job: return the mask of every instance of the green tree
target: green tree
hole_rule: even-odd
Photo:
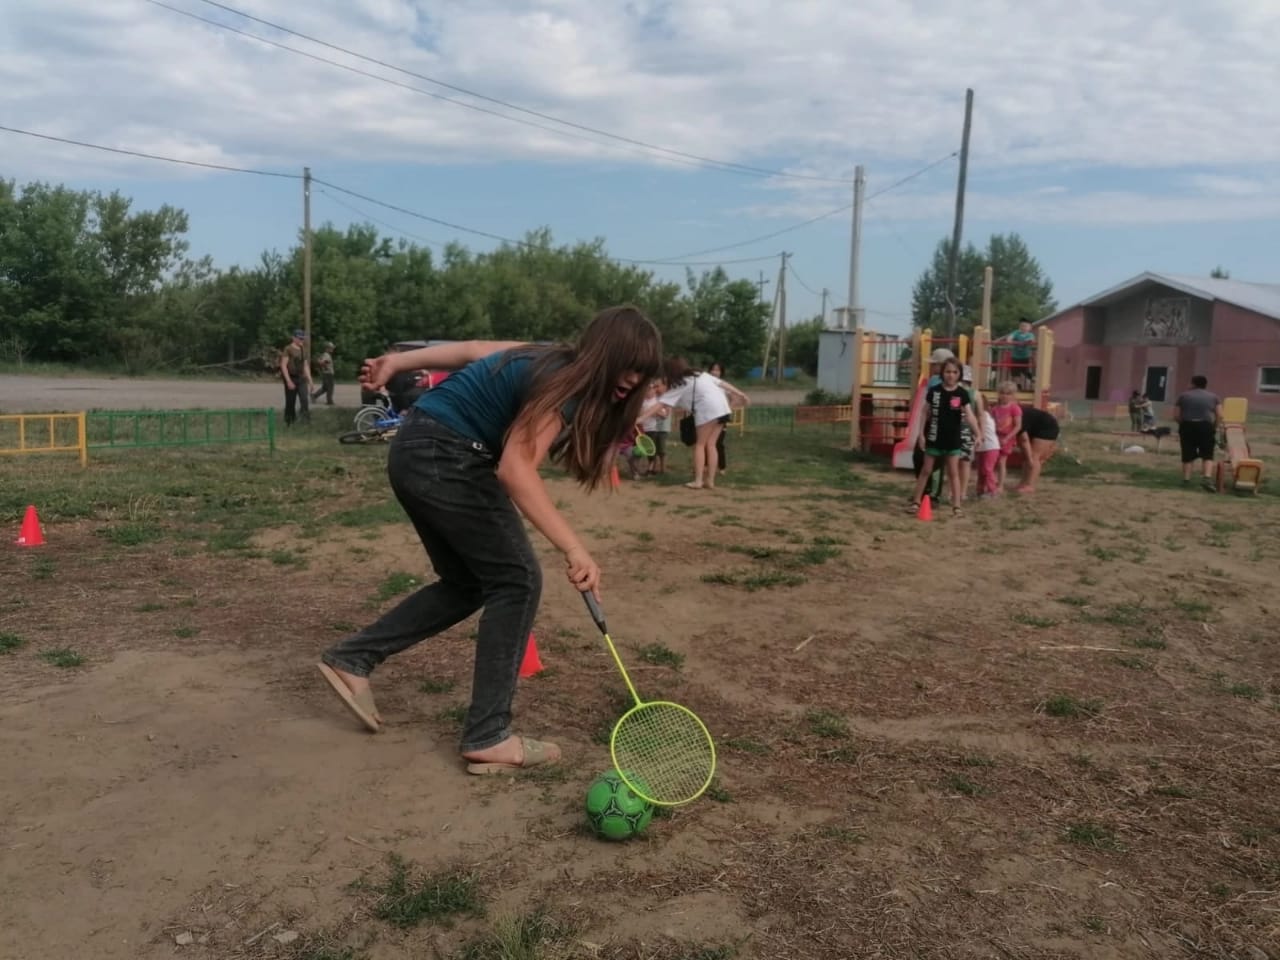
[[[810,375],[816,375],[818,366],[820,336],[825,326],[822,317],[816,316],[787,328],[785,346],[787,366],[797,366]]]
[[[955,295],[957,334],[980,323],[984,268],[989,265],[993,268],[992,312],[992,333],[999,337],[1016,328],[1019,318],[1026,317],[1034,321],[1056,310],[1052,283],[1018,234],[992,234],[983,251],[970,244],[962,248],[957,259]],[[936,333],[946,332],[947,319],[946,281],[950,239],[940,241],[930,264],[915,282],[912,295],[912,321],[917,328],[929,327]]]
[[[130,212],[130,201],[117,193],[107,195],[32,182],[18,191],[13,181],[0,181],[0,340],[20,343],[33,358],[73,362],[133,353],[138,340],[150,337],[144,321],[155,316],[149,307],[166,277],[181,264],[186,248],[187,215],[167,205],[155,211]]]
[[[25,359],[114,366],[131,371],[241,365],[255,372],[270,371],[291,330],[302,325],[303,236],[284,251],[265,251],[255,265],[219,270],[208,257],[188,257],[186,214],[170,206],[135,212],[126,197],[0,180],[0,352]],[[759,363],[768,314],[750,281],[731,281],[722,269],[687,279],[687,286],[658,280],[652,272],[612,260],[602,239],[559,246],[547,228],[530,231],[523,240],[477,254],[454,242],[437,254],[407,241],[394,242],[367,223],[341,229],[325,222],[311,234],[311,325],[315,341],[334,340],[338,373],[350,377],[360,360],[399,340],[501,337],[540,340],[572,339],[595,311],[610,304],[635,303],[645,310],[662,332],[666,351],[742,369]]]
[[[759,302],[757,287],[748,280],[731,281],[723,268],[718,267],[695,278],[693,271],[687,271],[687,285],[694,328],[701,334],[701,342],[693,345],[707,364],[719,361],[728,370],[741,371],[757,365],[762,355],[771,307]]]

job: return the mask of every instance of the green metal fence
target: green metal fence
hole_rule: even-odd
[[[182,447],[218,444],[239,444],[266,443],[271,451],[275,451],[276,411],[272,408],[255,409],[138,411],[98,411],[87,414],[87,442],[90,449],[127,449],[149,447]]]

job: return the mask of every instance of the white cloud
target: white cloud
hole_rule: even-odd
[[[306,4],[232,0],[252,13],[398,65],[543,112],[685,152],[813,174],[847,176],[856,161],[870,165],[874,188],[956,147],[965,85],[976,89],[972,169],[1019,181],[1009,197],[974,189],[968,205],[973,217],[1006,215],[1086,222],[1138,222],[1275,216],[1275,202],[1249,191],[1241,167],[1280,162],[1280,76],[1266,38],[1280,35],[1280,5],[1271,0],[1205,0],[1200,4],[1098,0],[871,0],[858,4],[796,0],[634,0],[626,4],[581,0],[454,0],[314,0]],[[331,160],[486,162],[495,159],[645,163],[675,163],[490,117],[240,38],[137,0],[8,0],[0,17],[0,99],[6,124],[69,137],[213,162],[290,170]],[[102,169],[148,177],[198,174],[2,136],[9,175],[72,176]],[[1062,188],[1062,170],[1200,170],[1149,196],[1099,186]],[[848,189],[776,180],[757,214],[815,214],[848,200]],[[169,0],[181,8],[446,96],[468,98],[231,17],[195,0]],[[894,217],[934,216],[953,201],[934,179],[889,195],[884,201]]]

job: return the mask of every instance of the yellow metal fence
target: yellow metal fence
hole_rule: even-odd
[[[41,414],[16,414],[0,415],[0,455],[20,455],[44,453],[77,453],[82,467],[87,465],[88,451],[85,412],[73,413]]]

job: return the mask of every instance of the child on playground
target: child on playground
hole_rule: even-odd
[[[1006,381],[999,384],[996,404],[991,411],[995,424],[999,446],[997,483],[999,492],[1003,492],[1006,484],[1008,459],[1017,447],[1022,418],[1021,407],[1018,402],[1016,385],[1011,381]]]
[[[671,424],[670,410],[658,412],[640,421],[640,428],[653,442],[656,452],[648,460],[647,476],[658,476],[665,473],[666,446]],[[660,376],[650,383],[648,401],[652,402],[667,390],[665,378]]]
[[[675,408],[687,410],[694,421],[693,480],[684,485],[691,489],[714,489],[718,465],[717,442],[731,416],[730,397],[745,405],[749,404],[749,397],[736,387],[708,373],[693,368],[682,357],[672,357],[665,363],[665,373],[668,389],[653,401],[644,412],[647,416]]]
[[[975,392],[974,397],[980,429],[980,435],[976,444],[974,465],[977,473],[977,494],[979,499],[988,499],[998,496],[1002,491],[997,479],[997,467],[1000,456],[1000,443],[994,417],[986,405],[981,392]]]
[[[548,456],[590,491],[608,479],[619,440],[636,421],[663,356],[658,329],[636,308],[619,305],[599,312],[574,345],[539,345],[516,342],[465,341],[427,347],[366,360],[360,376],[361,384],[376,390],[401,370],[428,368],[459,371],[414,401],[390,446],[387,469],[391,488],[416,530],[438,579],[413,593],[374,622],[325,650],[318,669],[345,704],[372,732],[383,724],[368,683],[371,672],[389,657],[443,631],[482,609],[475,648],[471,702],[463,727],[459,749],[471,774],[501,773],[560,759],[557,745],[511,735],[511,707],[519,669],[541,595],[542,569],[524,528],[524,517],[562,552],[568,579],[577,590],[599,595],[601,569],[555,505],[538,471]]]
[[[960,483],[960,469],[959,460],[962,453],[962,426],[966,422],[975,437],[981,432],[974,414],[970,394],[960,383],[962,369],[958,360],[951,358],[942,363],[941,383],[929,388],[925,397],[925,422],[918,441],[924,452],[924,461],[921,473],[916,481],[910,511],[915,513],[935,462],[940,461],[944,464],[951,492],[953,516],[962,516],[963,489]]]
[[[974,470],[976,457],[976,448],[978,437],[975,430],[971,430],[966,419],[961,425],[961,454],[959,460],[960,484],[962,490],[967,497]],[[976,418],[983,408],[981,394],[973,389],[971,367],[966,364],[962,366],[961,386],[969,393]]]

